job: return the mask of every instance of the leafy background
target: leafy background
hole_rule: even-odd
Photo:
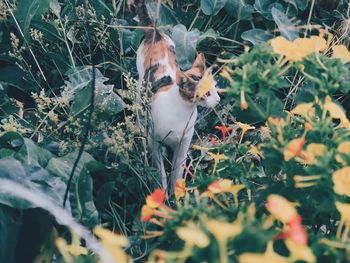
[[[0,176],[17,182],[34,191],[39,190],[55,202],[57,206],[62,206],[64,191],[84,134],[92,90],[91,64],[96,65],[95,104],[87,143],[74,175],[67,208],[78,222],[89,228],[102,223],[119,233],[129,237],[131,244],[127,252],[134,257],[144,259],[155,246],[167,247],[167,236],[157,241],[141,240],[144,228],[139,219],[141,207],[147,195],[159,185],[157,171],[146,163],[147,156],[142,155],[144,140],[134,124],[133,90],[135,83],[130,77],[137,78],[135,63],[136,51],[142,39],[143,31],[137,27],[138,21],[132,1],[96,0],[87,1],[71,0],[0,0],[0,112],[1,119],[0,158]],[[216,58],[231,59],[240,58],[240,65],[246,64],[253,69],[257,66],[253,61],[264,61],[264,48],[253,50],[250,56],[238,57],[249,47],[262,45],[278,34],[290,40],[311,32],[319,25],[333,33],[340,42],[348,43],[349,33],[349,6],[347,1],[269,0],[231,0],[171,1],[161,2],[157,13],[157,2],[148,2],[149,12],[156,18],[158,27],[170,35],[175,42],[178,60],[183,71],[190,67],[197,52],[204,52],[209,65],[216,63]],[[221,135],[213,126],[231,123],[236,119],[260,127],[270,116],[285,117],[283,110],[290,110],[296,102],[306,100],[315,94],[315,89],[307,89],[310,83],[296,80],[295,69],[287,74],[283,81],[279,78],[266,79],[264,83],[255,83],[257,71],[252,70],[246,87],[271,87],[255,95],[254,90],[246,92],[248,103],[255,106],[246,111],[241,111],[238,99],[240,90],[232,88],[232,93],[222,95],[223,100],[216,112],[209,113],[201,109],[197,129],[201,139]],[[52,216],[15,195],[2,193],[0,197],[1,211],[0,261],[32,262],[49,238],[54,225],[61,235],[70,238],[66,228],[59,227]],[[236,166],[234,162],[227,166],[234,175],[248,170],[255,175],[276,175],[281,168],[268,159],[255,166],[248,165]],[[326,93],[338,99],[345,109],[349,107],[347,90],[341,77],[349,73],[337,63],[328,67],[334,67],[334,77],[343,88],[334,93]],[[210,161],[203,163],[193,183],[204,189],[216,176],[206,176]],[[243,156],[249,146],[237,145],[227,149],[238,158]],[[260,135],[258,131],[251,133],[251,141],[260,141]],[[226,80],[217,76],[219,86],[223,88],[227,86]],[[314,70],[311,75],[317,75],[319,69],[311,66],[306,69]],[[255,182],[266,183],[266,179],[258,177]],[[262,202],[267,193],[255,197]],[[272,185],[269,191],[274,192],[276,186]],[[198,158],[195,153],[191,153],[191,158]],[[268,236],[261,235],[261,239],[266,240]],[[233,87],[242,85],[240,80]]]

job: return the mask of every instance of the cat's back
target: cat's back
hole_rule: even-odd
[[[175,84],[176,78],[176,73],[178,66],[176,59],[175,52],[175,45],[173,41],[165,34],[161,32],[154,33],[156,34],[146,36],[139,47],[137,51],[137,68],[140,80],[147,82],[153,82],[163,77],[169,76]]]

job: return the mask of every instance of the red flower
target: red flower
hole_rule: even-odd
[[[147,205],[152,208],[156,208],[163,204],[163,203],[165,199],[166,195],[164,191],[158,188],[152,194],[147,197],[146,202]]]
[[[299,245],[307,245],[307,235],[305,230],[303,227],[302,222],[302,218],[298,215],[296,216],[286,224],[286,230],[284,233],[284,237],[287,238],[291,239],[293,242]]]
[[[215,126],[214,128],[220,131],[221,131],[223,139],[223,141],[226,141],[227,139],[226,134],[227,134],[231,131],[233,131],[233,128],[232,127],[222,126]]]

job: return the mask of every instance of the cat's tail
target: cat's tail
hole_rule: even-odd
[[[145,38],[148,39],[155,41],[156,41],[160,38],[160,34],[158,30],[156,28],[154,20],[151,17],[148,12],[145,2],[145,0],[135,0],[134,3],[136,6],[138,15],[140,22],[143,26],[152,27],[152,29],[144,29],[145,34]]]

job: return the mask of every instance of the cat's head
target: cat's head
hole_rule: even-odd
[[[203,53],[199,53],[196,58],[190,69],[184,72],[186,78],[183,79],[182,83],[182,87],[188,90],[194,91],[195,94],[197,92],[199,80],[200,81],[204,75],[206,70],[205,57]],[[201,98],[199,100],[198,104],[201,106],[210,108],[214,108],[220,101],[220,97],[215,86],[216,82],[214,81],[213,85],[209,91]]]

